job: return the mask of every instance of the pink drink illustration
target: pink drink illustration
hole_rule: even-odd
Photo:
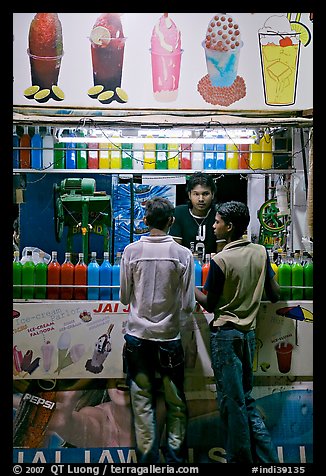
[[[171,19],[168,15],[168,13],[164,13],[155,26],[152,32],[151,41],[151,50],[152,76],[154,98],[159,101],[163,102],[167,102],[176,100],[178,93],[182,49],[181,48],[181,34],[175,23]]]
[[[62,27],[57,13],[37,13],[33,19],[30,25],[28,41],[29,41],[29,47],[27,51],[30,59],[32,88],[28,88],[24,93],[26,97],[35,99],[41,102],[45,101],[51,97],[51,92],[53,99],[59,100],[63,99],[63,95],[62,91],[56,88],[58,80],[63,52],[63,44]]]
[[[110,337],[114,324],[110,324],[107,333],[100,336],[95,344],[95,348],[93,354],[92,359],[87,360],[85,365],[85,369],[93,373],[100,373],[103,369],[103,364],[111,350],[112,349]]]
[[[94,88],[91,88],[88,93],[90,97],[95,98],[104,103],[108,103],[114,100],[121,102],[126,102],[128,98],[127,94],[121,88],[121,83],[125,43],[126,39],[123,32],[120,13],[103,13],[97,18],[90,35]]]

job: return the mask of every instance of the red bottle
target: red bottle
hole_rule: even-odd
[[[60,296],[61,300],[73,300],[73,294],[74,272],[74,266],[71,260],[71,253],[66,251],[65,256],[65,260],[63,264],[62,262],[60,275],[61,277],[60,281],[63,286],[71,285],[71,287],[61,287]]]
[[[56,251],[52,251],[52,259],[50,263],[48,265],[47,277],[48,281],[47,284],[50,285],[60,285],[60,272],[61,266],[59,262],[57,260],[57,253]],[[58,299],[60,298],[60,294],[59,287],[47,287],[47,299]]]
[[[204,286],[206,281],[209,270],[210,264],[210,254],[206,254],[204,263],[202,266],[202,286]],[[207,295],[207,291],[202,288],[202,292]]]
[[[74,284],[78,286],[83,285],[87,286],[87,266],[84,261],[84,255],[83,253],[79,253],[79,260],[75,266],[74,269]],[[74,299],[81,300],[86,300],[87,298],[87,289],[83,287],[75,287],[74,290]]]
[[[181,150],[180,165],[180,169],[182,169],[186,170],[187,169],[191,169],[191,144],[181,144]]]

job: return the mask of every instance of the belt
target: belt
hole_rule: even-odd
[[[215,321],[211,321],[209,325],[210,329],[212,332],[216,332],[219,329],[227,330],[231,330],[238,329],[235,325],[234,323],[230,322],[230,321],[225,323],[224,325],[220,326],[214,326],[213,323]]]

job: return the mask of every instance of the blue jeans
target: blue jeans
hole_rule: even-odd
[[[127,334],[125,336],[126,344],[125,353],[127,376],[130,392],[136,439],[137,462],[142,463],[160,463],[159,452],[161,435],[158,434],[157,427],[156,402],[158,390],[157,386],[156,373],[159,373],[162,381],[166,412],[166,446],[162,449],[167,463],[182,463],[186,461],[186,431],[188,419],[186,401],[184,391],[184,353],[181,340],[165,341],[153,341],[141,339]]]
[[[225,447],[227,454],[227,461],[241,463],[279,463],[277,453],[265,424],[255,405],[255,400],[251,395],[253,384],[253,362],[256,344],[255,331],[242,332],[232,327],[212,327],[210,336],[212,368],[214,372],[217,392],[217,399],[226,437]]]

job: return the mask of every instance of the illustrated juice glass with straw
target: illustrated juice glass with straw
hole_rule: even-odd
[[[276,353],[279,371],[282,373],[288,373],[290,370],[291,366],[292,354],[293,346],[291,343],[285,342],[281,342],[276,345],[275,348]]]
[[[291,105],[295,103],[296,96],[297,78],[300,49],[300,33],[291,29],[291,24],[285,16],[273,15],[267,19],[263,28],[258,32],[259,38],[261,62],[264,88],[265,101],[267,105]]]
[[[152,32],[151,41],[151,50],[152,78],[154,98],[159,101],[164,102],[173,101],[177,99],[179,84],[181,60],[182,51],[181,46],[181,34],[176,25],[168,15],[168,13],[164,13],[155,26]]]
[[[97,19],[90,34],[94,86],[101,85],[104,87],[104,91],[110,91],[117,92],[116,89],[121,87],[121,82],[125,43],[126,39],[124,35],[119,13],[102,13]]]
[[[37,13],[30,24],[29,35],[29,47],[27,51],[30,59],[31,75],[32,85],[36,85],[43,89],[51,89],[52,85],[57,85],[63,53],[63,47],[62,26],[57,13]]]

